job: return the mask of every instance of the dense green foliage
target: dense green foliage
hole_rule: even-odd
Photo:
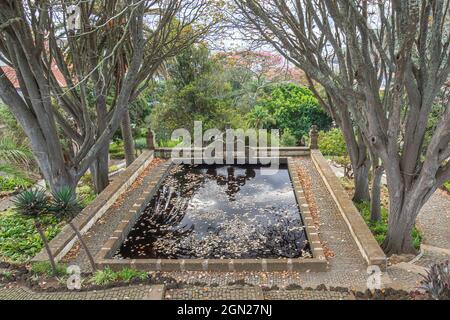
[[[322,154],[326,156],[335,156],[342,157],[348,155],[347,150],[346,144],[341,129],[334,128],[328,131],[321,131],[319,134],[319,138],[318,142],[319,144],[319,148]]]
[[[224,129],[228,123],[236,127],[243,127],[243,114],[234,106],[232,96],[232,85],[224,76],[225,70],[211,55],[210,51],[204,45],[196,45],[189,48],[179,55],[176,60],[168,65],[169,80],[164,83],[164,88],[152,112],[151,121],[151,127],[155,132],[157,141],[169,141],[174,130],[184,128],[193,131],[194,121],[202,121],[204,129],[215,128]]]
[[[14,210],[10,210],[0,214],[0,260],[5,260],[13,262],[26,262],[40,252],[43,247],[43,243],[35,228],[34,221],[33,219],[25,216],[19,215]],[[49,240],[53,239],[59,232],[62,226],[59,220],[54,217],[46,215],[38,219]]]
[[[124,146],[123,142],[120,140],[116,141],[114,141],[114,142],[110,144],[109,149],[111,159],[113,159],[120,160],[125,159],[125,155]]]
[[[272,90],[258,101],[256,106],[251,112],[249,117],[255,127],[278,128],[282,130],[289,130],[298,141],[304,137],[308,136],[309,130],[313,124],[317,125],[320,130],[328,130],[331,126],[332,120],[327,114],[319,105],[317,100],[309,89],[290,83],[285,83],[274,86]]]
[[[365,221],[369,227],[375,238],[380,245],[382,245],[387,235],[388,229],[388,210],[382,206],[381,210],[382,218],[380,222],[375,222],[371,221],[371,209],[370,211],[371,206],[369,202],[365,202],[361,203],[355,203],[355,205],[360,212]],[[422,236],[418,229],[414,227],[412,234],[413,244],[416,249],[420,249],[420,245],[422,241]]]
[[[33,182],[28,179],[20,177],[11,177],[13,176],[1,177],[0,175],[0,191],[14,191],[28,188],[32,186]]]
[[[444,183],[444,187],[450,194],[450,181],[448,181]]]
[[[292,147],[297,146],[297,138],[293,135],[289,129],[285,129],[283,133],[280,138],[280,145],[286,147]]]

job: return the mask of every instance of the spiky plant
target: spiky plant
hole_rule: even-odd
[[[421,282],[422,286],[420,287],[425,290],[429,294],[432,299],[439,300],[450,300],[450,275],[449,260],[444,263],[440,263],[432,265],[428,271],[426,276],[423,276],[424,279]]]
[[[49,198],[46,193],[45,190],[36,188],[37,189],[31,189],[23,192],[14,197],[13,202],[16,208],[17,213],[23,216],[29,217],[34,220],[35,227],[39,234],[43,242],[49,258],[52,268],[54,275],[58,274],[55,260],[49,246],[47,237],[46,237],[39,220],[40,217],[48,212],[49,206]]]
[[[75,192],[73,188],[67,187],[62,187],[52,193],[52,198],[49,207],[49,211],[58,217],[65,220],[75,233],[79,241],[86,253],[90,262],[91,266],[94,272],[96,269],[94,259],[83,238],[77,227],[73,223],[73,218],[80,212],[82,207],[77,197]]]

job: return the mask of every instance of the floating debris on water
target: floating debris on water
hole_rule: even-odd
[[[286,166],[282,166],[277,174],[265,177],[261,172],[262,166],[254,165],[215,165],[176,165],[170,169],[170,173],[164,181],[156,196],[152,199],[115,256],[116,259],[187,259],[192,258],[211,259],[296,258],[311,256],[304,226],[300,215],[288,171]]]

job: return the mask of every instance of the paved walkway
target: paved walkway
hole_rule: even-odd
[[[68,292],[46,293],[36,293],[27,288],[21,287],[5,288],[0,286],[0,300],[155,300],[155,296],[158,296],[162,297],[162,292],[158,292],[158,288],[151,286],[139,286],[120,288],[115,288],[107,290],[92,291],[86,292]]]
[[[0,286],[0,300],[160,300],[163,298],[166,300],[241,300],[245,301],[252,300],[353,300],[354,296],[349,293],[332,292],[328,291],[298,290],[275,290],[265,291],[258,287],[240,286],[209,288],[203,287],[199,287],[184,289],[177,289],[165,290],[160,286],[137,286],[85,292],[65,292],[43,293],[34,292],[27,288],[21,287],[5,288]]]

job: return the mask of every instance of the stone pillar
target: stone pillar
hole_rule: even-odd
[[[156,143],[155,142],[154,132],[150,129],[149,130],[146,138],[147,148],[150,150],[155,150]]]
[[[318,149],[318,129],[316,125],[312,125],[311,127],[310,134],[310,148],[311,150],[315,150]]]

